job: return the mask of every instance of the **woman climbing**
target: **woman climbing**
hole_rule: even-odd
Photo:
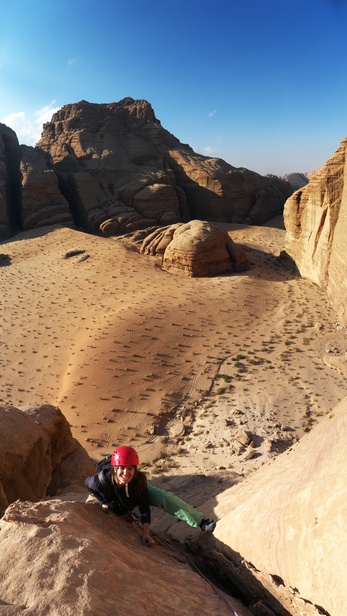
[[[174,494],[160,489],[148,484],[145,474],[138,470],[139,460],[136,450],[129,446],[120,446],[111,454],[110,466],[103,469],[97,474],[89,477],[85,480],[85,487],[100,501],[102,509],[109,509],[120,516],[131,512],[135,507],[139,508],[143,530],[143,542],[147,547],[153,543],[150,534],[150,525],[151,521],[150,506],[154,506],[162,509],[166,512],[185,522],[192,527],[200,527],[202,531],[211,532],[215,529],[216,523],[212,520],[204,519],[202,514]]]

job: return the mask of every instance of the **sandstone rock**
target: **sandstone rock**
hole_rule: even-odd
[[[180,216],[179,203],[174,187],[170,185],[162,184],[153,184],[155,185],[147,186],[139,191],[138,191],[134,198],[134,206],[136,210],[146,218],[153,218],[162,224],[174,224]]]
[[[23,499],[37,500],[49,494],[53,494],[71,484],[83,485],[84,477],[94,470],[94,466],[85,452],[76,440],[72,437],[69,425],[59,409],[50,405],[33,405],[20,409],[8,406],[0,408],[0,510],[3,511],[8,504],[19,498]]]
[[[206,276],[238,271],[236,262],[232,260],[233,250],[234,245],[226,233],[224,233],[210,223],[195,220],[178,227],[174,233],[171,241],[168,245],[165,251],[163,261],[163,268],[168,271],[193,276]]]
[[[0,122],[0,238],[5,238],[10,236],[17,230],[21,228],[21,215],[20,210],[21,188],[21,180],[19,171],[20,149],[17,137],[14,131]]]
[[[345,610],[345,571],[347,564],[347,541],[344,522],[347,518],[347,469],[345,461],[345,443],[347,431],[347,398],[327,417],[298,443],[240,484],[219,495],[215,515],[219,520],[214,534],[221,543],[219,547],[229,545],[234,554],[238,553],[259,571],[278,576],[284,581],[278,592],[284,605],[292,615],[321,613],[313,607],[319,605],[331,616],[340,616]],[[302,599],[311,602],[299,610],[290,594],[290,588],[296,588]],[[223,558],[231,556],[231,552],[226,552]],[[287,600],[283,599],[287,592]]]
[[[84,503],[82,495],[70,494],[63,499],[52,499],[33,504],[28,502],[16,502],[9,507],[0,523],[0,587],[1,605],[9,605],[21,613],[23,609],[30,616],[88,614],[102,616],[125,614],[129,616],[165,616],[169,614],[188,614],[193,616],[230,615],[230,610],[226,603],[205,580],[189,567],[184,555],[157,543],[152,549],[146,548],[141,543],[141,532],[135,524],[131,525],[119,517],[105,514],[97,505]],[[240,616],[250,616],[249,611],[228,595],[230,603]]]
[[[292,190],[289,184],[277,178],[266,178],[245,169],[237,169],[218,159],[211,159],[197,154],[187,145],[183,144],[161,126],[151,106],[146,101],[127,98],[117,103],[103,104],[92,104],[85,101],[65,106],[53,116],[51,121],[44,126],[42,137],[37,145],[50,155],[62,191],[69,204],[76,223],[93,232],[106,231],[100,225],[117,215],[112,212],[113,206],[133,208],[141,219],[166,225],[192,218],[205,218],[238,222],[252,222],[259,224],[282,212],[285,199],[291,194]],[[134,219],[132,228],[138,228]],[[109,225],[106,233],[112,234]],[[120,232],[115,225],[112,231]]]
[[[149,102],[126,98],[117,103],[92,104],[85,101],[65,106],[43,128],[42,136],[36,147],[19,146],[15,133],[5,126],[0,124],[0,237],[6,237],[19,230],[50,224],[74,224],[90,232],[111,235],[119,235],[154,225],[169,225],[195,218],[222,221],[261,224],[274,216],[282,213],[285,200],[293,192],[290,184],[276,177],[265,177],[243,168],[238,169],[219,159],[205,157],[196,153],[187,145],[183,144],[162,127]]]
[[[20,169],[22,176],[22,200],[21,207],[22,227],[24,230],[31,229],[43,226],[56,224],[73,225],[73,220],[70,212],[68,203],[59,190],[58,179],[54,171],[49,168],[41,150],[26,146],[21,146],[21,154]]]
[[[150,225],[155,225],[157,221],[153,218],[145,218],[132,207],[121,204],[116,204],[110,211],[111,217],[103,221],[104,214],[101,210],[98,214],[98,218],[96,220],[94,212],[93,224],[94,228],[98,227],[104,237],[111,237],[115,235],[122,235],[143,229],[147,229]]]
[[[341,141],[340,146],[335,153],[320,170],[311,178],[310,183],[287,200],[284,211],[285,226],[287,231],[285,241],[285,251],[294,260],[299,271],[302,276],[310,279],[321,287],[327,294],[342,321],[347,323],[347,291],[345,281],[345,275],[347,260],[345,245],[346,232],[347,184],[347,166],[346,162],[347,138]]]
[[[242,481],[217,494],[213,490],[216,478],[206,476],[203,488],[197,476],[187,478],[185,485],[182,478],[173,478],[158,486],[174,491],[218,522],[213,536],[208,540],[190,534],[185,525],[172,524],[164,514],[158,522],[155,514],[154,527],[165,528],[170,535],[184,543],[218,574],[232,581],[252,604],[261,601],[277,615],[308,616],[320,616],[324,613],[333,616],[341,616],[345,610],[345,572],[347,564],[347,540],[345,530],[347,515],[347,467],[345,461],[345,444],[347,432],[347,397],[325,418],[297,443]],[[202,504],[201,495],[209,493],[209,500]]]
[[[173,421],[168,427],[169,433],[171,438],[177,438],[184,435],[186,429],[184,423],[181,421]]]
[[[244,447],[248,447],[252,441],[252,439],[248,431],[242,430],[238,430],[234,435],[234,439]]]
[[[208,276],[231,272],[243,271],[248,268],[248,262],[242,247],[234,244],[228,235],[212,224],[204,221],[195,220],[188,223],[180,223],[164,228],[158,228],[151,232],[142,242],[141,253],[153,255],[162,255],[162,265],[164,269],[172,273],[188,276]]]
[[[195,218],[228,222],[260,225],[283,211],[282,204],[289,197],[293,190],[290,184],[276,177],[265,177],[244,168],[235,168],[224,161],[216,158],[208,158],[197,154],[188,146],[179,145],[166,151],[168,162],[174,171],[177,183],[183,190],[186,195],[191,219]]]

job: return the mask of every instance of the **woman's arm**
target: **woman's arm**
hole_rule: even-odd
[[[99,480],[97,475],[92,476],[88,477],[85,480],[85,485],[89,492],[91,492],[103,506],[107,501],[105,493],[102,485],[100,481]]]

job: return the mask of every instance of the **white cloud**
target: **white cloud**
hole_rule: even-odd
[[[209,111],[208,116],[209,118],[214,116],[216,114],[216,110],[214,110],[210,112]]]
[[[213,157],[217,154],[220,153],[220,150],[213,149],[211,146],[207,146],[203,148],[202,147],[202,151],[204,155]]]
[[[41,137],[42,127],[43,123],[49,121],[54,113],[58,111],[59,107],[52,107],[56,101],[52,101],[49,105],[44,106],[33,114],[27,114],[26,112],[22,111],[10,114],[4,117],[1,122],[13,129],[16,132],[19,142],[28,145],[34,146]]]

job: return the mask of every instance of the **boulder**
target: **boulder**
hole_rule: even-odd
[[[73,484],[82,485],[85,477],[93,472],[95,467],[84,450],[72,436],[69,424],[59,409],[50,405],[31,405],[20,409],[10,406],[0,407],[0,511],[4,511],[6,507],[17,499],[39,500],[48,494],[54,494]]]
[[[162,266],[165,270],[179,275],[196,277],[216,275],[226,273],[243,271],[248,268],[247,258],[241,246],[237,246],[229,237],[227,233],[222,231],[210,222],[195,220],[188,223],[180,223],[164,228],[156,228],[142,241],[141,252],[153,256],[162,255]]]
[[[347,138],[341,141],[340,147],[321,169],[310,180],[309,184],[296,192],[287,200],[284,210],[284,220],[286,229],[285,246],[285,251],[294,261],[301,275],[313,281],[325,291],[343,323],[347,323],[347,290],[345,282],[345,274],[347,263],[347,256],[345,248],[345,241],[347,230],[347,166],[346,162]]]

